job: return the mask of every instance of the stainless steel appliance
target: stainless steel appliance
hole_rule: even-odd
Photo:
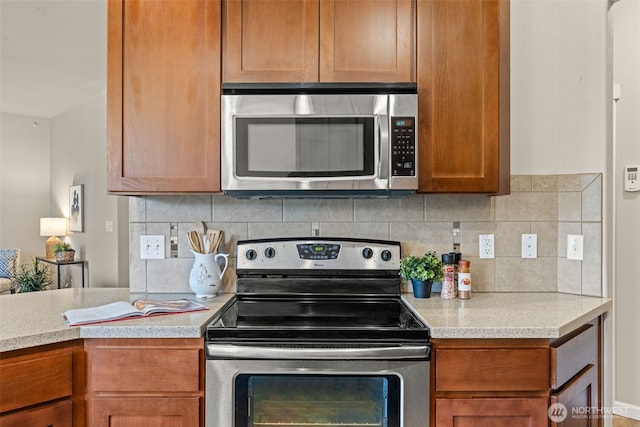
[[[206,328],[206,425],[210,427],[245,427],[267,425],[290,426],[345,426],[417,427],[429,425],[429,382],[430,336],[428,328],[405,305],[400,296],[399,262],[400,246],[399,242],[360,239],[284,238],[240,241],[237,246],[237,294]]]
[[[415,84],[370,84],[319,83],[315,84],[222,84],[221,170],[222,190],[228,195],[244,197],[267,197],[271,196],[318,197],[388,196],[409,195],[417,189],[417,90]]]

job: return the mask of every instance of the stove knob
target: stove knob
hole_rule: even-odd
[[[391,251],[387,250],[383,250],[381,253],[381,258],[383,261],[387,261],[391,260],[392,256],[392,255]]]
[[[247,260],[252,261],[256,259],[257,257],[257,252],[253,249],[249,249],[245,252],[245,256]]]
[[[362,251],[362,256],[366,259],[371,259],[373,256],[373,251],[371,248],[367,247],[365,247]]]
[[[270,259],[275,257],[276,253],[275,249],[272,247],[267,247],[264,251],[264,253],[265,257]]]

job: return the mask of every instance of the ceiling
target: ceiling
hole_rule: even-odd
[[[46,118],[51,118],[83,102],[106,89],[106,0],[0,0],[0,112]]]

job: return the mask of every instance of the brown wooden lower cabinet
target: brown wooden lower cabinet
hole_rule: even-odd
[[[86,390],[87,412],[86,426],[95,427],[199,427],[204,425],[204,343],[201,339],[85,339],[85,346],[87,365],[87,386]]]
[[[431,426],[441,427],[600,427],[600,417],[590,415],[601,401],[601,362],[602,332],[599,317],[558,339],[432,339],[433,353],[431,364],[432,385],[431,390]],[[551,415],[566,416],[562,419],[548,415],[552,403],[563,404]]]
[[[164,398],[144,396],[126,398],[121,397],[105,398],[96,398],[87,403],[91,414],[91,427],[196,427],[200,425],[199,415],[200,411],[200,401],[198,397],[168,397]]]
[[[0,425],[4,427],[58,427],[83,426],[84,408],[82,393],[84,383],[82,341],[72,341],[5,352],[0,356]]]
[[[590,365],[571,380],[559,391],[551,396],[551,404],[562,404],[559,410],[564,412],[557,413],[562,418],[551,418],[551,427],[596,427],[599,422],[598,413],[593,413],[592,408],[598,407],[598,371],[594,365]]]
[[[545,426],[547,422],[547,398],[446,398],[436,399],[436,426],[441,427],[522,427]]]
[[[5,427],[68,427],[73,425],[73,412],[71,399],[65,399],[65,400],[33,408],[26,409],[4,416],[0,416],[0,426]]]

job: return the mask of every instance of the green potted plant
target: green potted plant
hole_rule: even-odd
[[[22,264],[17,273],[15,278],[16,288],[16,292],[20,293],[40,291],[44,290],[53,283],[49,275],[49,270],[47,265],[41,264],[37,258],[30,264]]]
[[[69,262],[74,260],[75,255],[75,251],[68,242],[60,242],[55,244],[53,251],[58,262]]]
[[[431,293],[431,287],[434,281],[442,280],[443,274],[443,264],[440,258],[435,251],[428,251],[422,256],[409,255],[400,260],[400,275],[403,281],[411,280],[415,296],[419,298],[429,298]]]

